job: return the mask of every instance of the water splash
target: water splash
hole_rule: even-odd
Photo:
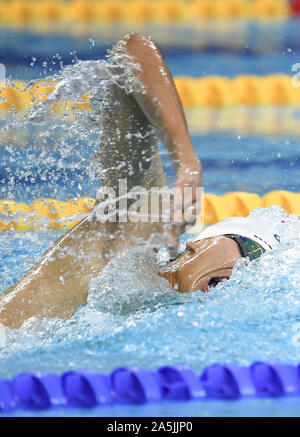
[[[96,197],[101,171],[98,156],[102,134],[101,115],[109,103],[107,98],[112,85],[117,85],[128,93],[138,90],[144,92],[143,86],[136,78],[133,72],[140,68],[123,50],[121,42],[110,50],[106,60],[90,61],[77,61],[74,65],[64,66],[57,74],[44,78],[45,88],[55,85],[53,91],[45,97],[45,91],[42,87],[37,96],[33,90],[39,81],[30,81],[24,89],[24,93],[31,93],[31,101],[35,103],[25,114],[9,109],[8,116],[0,119],[0,143],[4,148],[1,158],[4,168],[1,175],[1,197],[28,202],[40,197],[54,197],[63,200],[67,198],[89,196]],[[89,102],[89,111],[81,107],[84,102]],[[8,81],[8,85],[15,87],[13,81]]]
[[[79,308],[75,316],[69,320],[51,319],[27,321],[20,330],[7,330],[6,348],[0,351],[1,375],[10,376],[25,370],[40,370],[61,372],[67,368],[87,368],[107,372],[120,365],[137,365],[153,368],[166,363],[186,363],[199,372],[207,364],[218,361],[248,364],[257,359],[274,359],[295,362],[299,359],[299,348],[294,340],[300,316],[300,274],[299,270],[300,254],[300,221],[295,215],[288,215],[279,207],[255,210],[251,215],[280,230],[283,240],[282,248],[248,264],[241,262],[235,266],[231,280],[221,283],[209,293],[178,294],[173,291],[165,280],[154,275],[152,271],[154,260],[152,253],[145,247],[132,248],[127,253],[121,253],[91,282],[88,303],[85,307]],[[22,241],[23,258],[16,258],[12,249],[7,259],[13,260],[4,274],[8,279],[14,275],[15,263],[24,261],[25,253],[33,258],[49,244],[49,236],[43,235],[44,243],[35,246],[19,235],[9,236],[2,234],[0,252],[5,253],[8,238],[12,238],[11,249]]]
[[[171,290],[167,281],[153,274],[153,257],[147,248],[132,248],[126,253],[121,253],[91,282],[88,304],[77,311],[75,316],[68,320],[54,319],[28,320],[20,330],[6,330],[7,339],[5,348],[0,349],[1,376],[10,377],[22,371],[52,371],[61,372],[68,368],[86,368],[107,372],[120,365],[138,365],[153,369],[163,364],[184,362],[199,371],[207,364],[217,361],[235,361],[245,364],[257,359],[279,359],[296,362],[300,353],[293,340],[300,313],[299,303],[300,283],[299,263],[300,259],[300,224],[298,218],[276,207],[256,210],[251,215],[279,230],[282,237],[282,248],[247,265],[240,262],[235,268],[231,279],[226,283],[221,283],[209,293],[179,294]],[[68,186],[68,196],[94,195],[99,183],[99,168],[91,166],[91,155],[98,153],[101,131],[101,113],[109,87],[114,83],[128,92],[141,86],[131,73],[136,66],[124,61],[122,47],[116,47],[109,54],[107,61],[80,61],[72,66],[66,67],[52,79],[58,82],[48,100],[33,107],[27,116],[14,114],[3,122],[6,159],[10,162],[3,184],[5,197],[24,200],[45,196],[63,198],[62,184]],[[2,276],[2,291],[24,274],[58,235],[30,232],[25,235],[6,233],[0,235],[0,257]],[[62,100],[80,104],[83,94],[88,94],[91,112],[78,111],[73,118],[68,112],[58,115],[49,111],[51,106]],[[87,167],[84,173],[80,173],[82,167]]]

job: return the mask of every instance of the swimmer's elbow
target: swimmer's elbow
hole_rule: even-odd
[[[144,43],[147,41],[149,41],[149,39],[142,34],[140,33],[134,32],[130,32],[132,33],[125,34],[120,41],[124,43],[125,44],[131,44],[131,45]]]
[[[127,34],[120,40],[118,44],[120,44],[124,46],[127,51],[131,54],[132,54],[136,51],[140,51],[141,47],[143,49],[147,48],[158,49],[158,48],[155,43],[154,43],[150,37],[147,37],[140,33],[133,32]]]

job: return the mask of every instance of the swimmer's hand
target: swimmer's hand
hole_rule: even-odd
[[[139,81],[143,86],[143,91],[134,92],[134,97],[153,126],[160,139],[165,145],[176,172],[176,180],[175,187],[184,194],[184,188],[190,187],[194,193],[186,198],[184,206],[180,200],[176,199],[171,207],[171,224],[169,218],[165,223],[164,227],[166,236],[166,244],[171,254],[177,251],[179,236],[185,229],[186,223],[194,223],[193,210],[196,205],[197,188],[202,186],[201,165],[195,153],[189,133],[183,107],[172,76],[157,45],[150,39],[135,33],[124,36],[119,44],[120,48],[140,66],[134,73]]]
[[[176,181],[174,185],[174,196],[172,196],[171,209],[171,223],[165,227],[165,233],[166,243],[171,257],[176,256],[180,235],[186,231],[186,227],[194,225],[197,217],[201,210],[202,180],[202,172],[200,163],[197,159],[192,166],[179,165],[176,170]]]

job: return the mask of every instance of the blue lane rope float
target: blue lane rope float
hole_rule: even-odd
[[[300,365],[258,361],[249,366],[242,366],[235,364],[213,364],[207,367],[199,377],[188,366],[176,365],[164,366],[155,371],[148,370],[136,367],[124,367],[116,369],[109,375],[86,371],[68,371],[61,375],[38,373],[21,373],[12,380],[0,380],[0,412],[9,412],[17,409],[38,410],[59,407],[65,408],[70,407],[90,408],[103,405],[134,404],[144,404],[153,402],[203,400],[215,399],[224,400],[235,400],[243,398],[258,398],[290,396],[300,396]]]

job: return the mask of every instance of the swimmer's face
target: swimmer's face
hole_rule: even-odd
[[[241,256],[236,242],[229,238],[221,236],[206,239],[195,242],[190,242],[186,243],[186,250],[175,260],[171,262],[164,268],[158,272],[159,276],[165,277],[175,289],[180,292],[192,292],[200,290],[207,292],[220,281],[229,279],[232,273],[233,268],[235,264]]]

